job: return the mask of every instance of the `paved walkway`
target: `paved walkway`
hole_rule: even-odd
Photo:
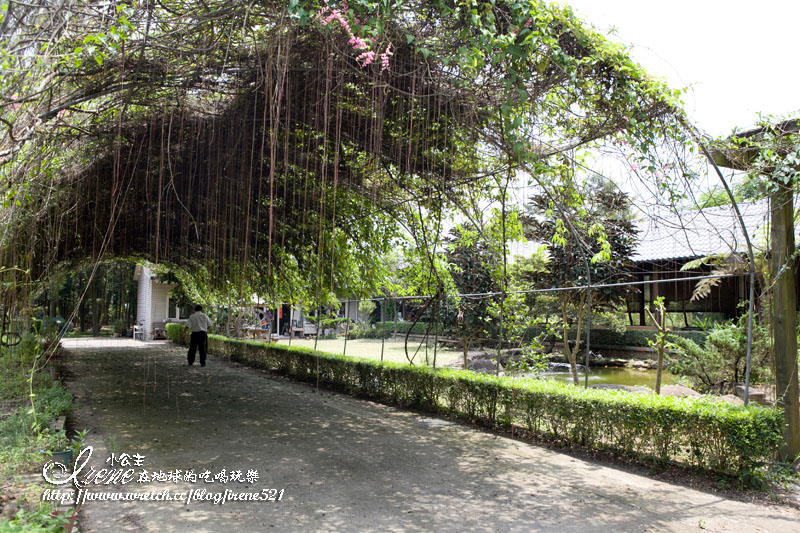
[[[113,452],[145,455],[143,468],[152,471],[231,472],[257,470],[258,480],[218,482],[153,482],[115,487],[118,492],[172,491],[249,492],[271,495],[268,489],[284,490],[281,502],[228,501],[222,505],[207,501],[89,501],[82,507],[81,521],[85,531],[390,531],[686,531],[701,528],[711,531],[800,531],[800,513],[790,509],[744,503],[658,481],[460,425],[324,391],[213,357],[205,368],[186,366],[184,350],[164,343],[83,339],[64,342],[71,355],[69,385],[82,401],[76,426],[92,428],[89,443],[95,447],[92,463],[98,465]],[[115,486],[98,486],[93,492],[113,491]]]

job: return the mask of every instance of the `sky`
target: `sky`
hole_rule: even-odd
[[[563,0],[557,3],[569,4],[580,17],[611,39],[629,45],[633,58],[651,74],[665,78],[672,88],[691,88],[684,98],[686,112],[701,129],[713,136],[728,136],[736,126],[740,131],[756,123],[759,113],[783,116],[800,110],[800,69],[798,63],[800,48],[800,0]],[[613,27],[615,34],[607,35]]]

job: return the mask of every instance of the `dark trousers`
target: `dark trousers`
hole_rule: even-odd
[[[207,340],[208,342],[207,332],[200,331],[191,333],[189,350],[188,355],[188,364],[193,366],[196,351],[199,347],[200,357],[200,362],[201,366],[205,366],[207,351]]]

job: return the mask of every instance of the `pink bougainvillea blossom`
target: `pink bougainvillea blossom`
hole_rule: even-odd
[[[356,61],[360,63],[363,66],[367,66],[371,64],[374,60],[375,56],[375,52],[370,50],[363,53],[356,57]]]
[[[376,58],[376,52],[370,49],[370,44],[362,37],[355,35],[344,16],[348,10],[348,5],[346,0],[342,2],[342,11],[338,10],[330,6],[328,0],[325,0],[324,5],[320,10],[318,15],[321,25],[326,26],[335,21],[345,30],[349,37],[348,44],[351,45],[354,51],[362,52],[355,59],[362,67],[366,67],[374,62]],[[381,72],[389,69],[390,65],[389,58],[394,54],[391,50],[391,43],[389,43],[383,53],[379,54],[381,62]],[[354,22],[358,23],[357,18]],[[375,40],[373,37],[373,45]]]
[[[391,50],[391,43],[388,43],[386,48],[384,52],[380,54],[381,62],[381,72],[390,68],[390,64],[389,59],[393,54]]]
[[[352,45],[354,50],[364,50],[369,48],[369,46],[365,40],[360,37],[354,36],[349,39],[348,43]]]

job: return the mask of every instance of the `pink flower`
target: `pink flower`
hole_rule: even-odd
[[[389,69],[390,65],[389,58],[394,54],[391,50],[391,43],[388,44],[384,52],[380,54],[381,62],[381,72]]]
[[[375,56],[375,52],[370,50],[363,53],[356,57],[356,61],[360,63],[363,66],[367,66],[371,64],[374,60]]]
[[[344,16],[348,9],[347,0],[342,0],[342,12],[331,7],[328,0],[324,0],[324,5],[318,13],[318,17],[322,26],[326,26],[332,22],[336,21],[347,33],[349,37],[348,43],[352,46],[355,51],[363,51],[356,57],[356,61],[360,63],[362,67],[366,67],[374,62],[376,58],[376,52],[370,49],[370,45],[365,39],[355,35]],[[379,54],[381,61],[381,72],[390,68],[389,58],[394,54],[391,50],[391,43],[389,43],[383,53]],[[372,37],[372,44],[375,44],[376,39]],[[354,20],[358,25],[358,19]]]
[[[365,40],[360,37],[353,36],[349,39],[348,43],[352,45],[355,50],[361,50],[368,49],[369,47]]]
[[[532,23],[532,19],[530,18],[528,18],[523,27],[526,28],[527,28],[531,27]]]

